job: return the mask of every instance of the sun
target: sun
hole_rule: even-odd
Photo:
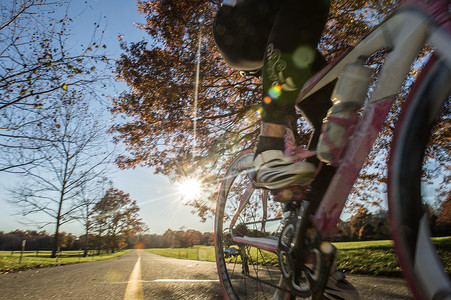
[[[202,189],[201,186],[201,182],[198,178],[190,177],[192,178],[187,178],[180,183],[178,185],[178,193],[186,200],[194,200],[194,199],[199,197]]]

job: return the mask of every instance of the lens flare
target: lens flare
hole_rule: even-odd
[[[260,108],[255,112],[255,116],[257,117],[260,117],[262,113],[262,108]]]
[[[313,61],[315,57],[315,50],[308,46],[302,46],[298,48],[294,51],[293,57],[293,61],[296,66],[300,68],[308,68]]]
[[[273,87],[269,90],[268,94],[271,99],[277,99],[280,95],[282,90],[282,86],[281,85],[277,85]]]

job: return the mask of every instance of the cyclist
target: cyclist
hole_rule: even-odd
[[[292,186],[307,186],[312,182],[318,162],[317,157],[312,157],[302,162],[293,162],[284,155],[284,137],[287,126],[297,119],[294,104],[300,90],[307,79],[326,64],[325,60],[316,49],[327,20],[329,9],[329,0],[224,0],[216,16],[213,33],[217,46],[227,63],[232,67],[244,71],[261,71],[263,90],[261,128],[253,163],[256,168],[255,185],[271,189],[280,189]],[[299,106],[303,115],[311,124],[314,130],[308,146],[308,150],[314,150],[317,144],[323,120],[332,104],[330,97],[330,85],[321,93],[302,102]],[[336,271],[334,263],[324,296],[329,299],[358,299],[358,295],[354,287],[344,279],[344,275]]]
[[[261,131],[256,149],[254,163],[256,168],[255,185],[271,189],[280,189],[291,186],[308,186],[313,179],[318,161],[314,156],[303,162],[294,163],[284,155],[284,136],[287,125],[297,119],[294,104],[297,96],[305,81],[326,64],[325,60],[316,49],[326,22],[329,10],[328,0],[305,1],[291,0],[225,0],[216,17],[213,32],[217,46],[226,61],[230,66],[243,71],[253,71],[261,69],[263,90]],[[310,122],[314,130],[308,146],[308,150],[315,150],[323,120],[332,104],[330,100],[330,90],[326,89],[322,94],[315,95],[299,104],[304,117]]]

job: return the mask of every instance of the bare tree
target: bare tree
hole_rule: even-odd
[[[82,90],[90,93],[92,98],[99,94],[94,87],[112,75],[107,72],[97,72],[100,66],[104,67],[108,60],[102,52],[106,46],[101,44],[102,32],[99,33],[98,24],[93,25],[93,33],[90,41],[85,45],[70,46],[70,29],[74,16],[69,16],[69,0],[13,0],[0,2],[0,150],[3,154],[0,158],[0,171],[18,172],[21,166],[34,163],[43,158],[36,155],[27,160],[15,150],[22,149],[34,150],[34,137],[29,131],[50,116],[44,109],[50,101],[54,105],[62,105],[56,101],[62,92],[77,90]]]
[[[20,186],[11,191],[13,197],[11,201],[22,209],[22,216],[29,216],[38,213],[45,213],[52,219],[48,222],[41,225],[55,224],[54,244],[51,257],[55,256],[59,243],[59,234],[61,225],[72,221],[79,216],[80,209],[83,205],[82,189],[92,182],[103,178],[113,151],[107,151],[107,144],[106,131],[103,125],[97,121],[98,116],[93,113],[86,101],[85,102],[77,92],[62,94],[62,101],[64,105],[53,108],[47,107],[47,111],[51,112],[51,118],[46,118],[36,127],[32,133],[35,138],[32,143],[34,150],[28,153],[42,157],[38,162],[30,164],[22,168],[23,179]]]

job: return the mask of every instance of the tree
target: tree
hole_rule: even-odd
[[[358,235],[360,240],[362,241],[369,240],[373,239],[374,235],[374,228],[372,224],[371,223],[367,223],[360,228]]]
[[[97,202],[94,208],[95,214],[94,218],[95,222],[95,227],[99,235],[98,237],[100,241],[108,250],[113,252],[118,248],[124,247],[128,237],[133,236],[139,233],[143,233],[147,229],[141,218],[139,216],[139,208],[136,201],[130,199],[129,194],[115,188],[111,188],[106,191],[104,196]]]
[[[182,247],[182,243],[180,239],[177,236],[177,232],[170,229],[169,229],[163,234],[162,238],[164,242],[164,247],[177,248]]]
[[[73,246],[77,238],[76,236],[70,233],[62,232],[59,235],[59,241],[60,239],[59,246],[62,249],[73,249]]]
[[[94,208],[96,204],[99,200],[105,193],[107,187],[112,187],[112,182],[105,177],[94,181],[87,182],[81,186],[80,191],[80,200],[81,198],[80,213],[78,219],[84,226],[85,233],[83,239],[83,246],[84,252],[83,256],[86,257],[88,254],[88,248],[90,243],[89,238],[94,225],[93,222],[94,215],[95,213]]]
[[[190,229],[185,232],[185,243],[186,247],[190,247],[194,245],[199,245],[201,240],[202,235],[199,231],[191,229]]]
[[[446,199],[442,204],[442,212],[441,214],[436,221],[436,229],[438,234],[442,236],[450,236],[451,234],[451,194],[449,193],[448,192],[448,196]]]
[[[164,248],[168,246],[164,240],[162,235],[161,235],[154,234],[150,235],[148,247],[145,248]]]
[[[205,232],[204,234],[203,232],[200,243],[202,245],[214,245],[214,234],[211,232]]]
[[[349,226],[351,230],[351,237],[355,238],[359,236],[360,231],[363,226],[369,223],[369,221],[371,214],[369,213],[367,208],[363,206],[360,206],[356,214],[352,216],[349,222]]]
[[[55,257],[59,244],[59,238],[60,226],[74,220],[78,217],[79,210],[83,203],[80,193],[82,188],[92,181],[102,178],[113,151],[105,149],[106,140],[105,129],[97,120],[87,102],[76,92],[61,94],[63,106],[46,107],[47,112],[51,112],[52,118],[45,118],[33,131],[33,144],[34,151],[29,155],[37,155],[43,159],[23,167],[22,172],[20,186],[11,190],[12,202],[22,210],[22,215],[26,216],[38,213],[43,213],[50,217],[52,221],[44,222],[43,226],[50,224],[55,224],[54,243],[51,257]]]
[[[199,20],[203,17],[203,42],[199,98],[199,108],[198,131],[199,138],[197,147],[196,160],[200,160],[214,153],[219,155],[236,143],[241,147],[250,145],[250,141],[241,135],[250,137],[257,134],[253,114],[257,109],[258,84],[252,80],[240,78],[239,74],[228,69],[216,51],[209,51],[215,48],[208,29],[211,24],[213,13],[219,6],[219,1],[162,1],[140,2],[141,11],[148,17],[148,22],[141,27],[151,35],[154,42],[150,45],[144,41],[128,45],[123,42],[122,47],[127,54],[122,56],[118,64],[119,76],[136,90],[132,93],[125,93],[114,100],[113,113],[124,114],[134,118],[130,123],[114,125],[113,130],[119,134],[118,139],[125,140],[132,155],[119,157],[117,162],[122,167],[131,167],[139,164],[154,166],[159,173],[168,174],[175,170],[183,173],[192,157],[193,125],[192,97],[194,80],[193,66],[196,59],[197,38],[199,30]],[[215,141],[203,139],[205,135],[221,137]],[[158,150],[163,145],[167,145],[167,151]],[[132,130],[138,135],[128,135]],[[232,82],[238,82],[235,89]],[[233,138],[240,138],[233,143]]]
[[[374,234],[373,239],[378,240],[389,239],[390,237],[390,231],[388,217],[388,211],[383,209],[380,209],[372,213],[371,225],[372,224],[374,228]]]
[[[90,98],[94,99],[98,93],[95,88],[95,83],[100,84],[111,75],[106,72],[97,72],[100,63],[104,68],[108,60],[104,54],[100,53],[105,47],[97,33],[98,24],[93,25],[93,33],[91,41],[77,49],[70,44],[70,26],[73,21],[73,17],[68,15],[70,0],[13,0],[0,3],[0,69],[0,150],[2,154],[0,161],[0,171],[15,172],[20,172],[22,167],[44,159],[38,156],[22,156],[23,150],[36,151],[34,143],[33,129],[46,119],[52,117],[45,110],[49,103],[59,106],[63,104],[56,101],[61,98],[61,93],[67,91],[83,90],[85,94],[90,93]]]
[[[52,242],[52,236],[48,235],[47,232],[43,231],[30,230],[24,231],[20,230],[16,230],[5,234],[5,233],[0,232],[0,250],[21,250],[22,241],[26,239],[26,250],[36,250],[47,249],[51,248]]]
[[[337,234],[336,239],[337,237],[338,241],[347,241],[350,239],[351,235],[351,230],[349,227],[349,226],[348,222],[345,222],[340,219],[339,220],[337,226]]]

